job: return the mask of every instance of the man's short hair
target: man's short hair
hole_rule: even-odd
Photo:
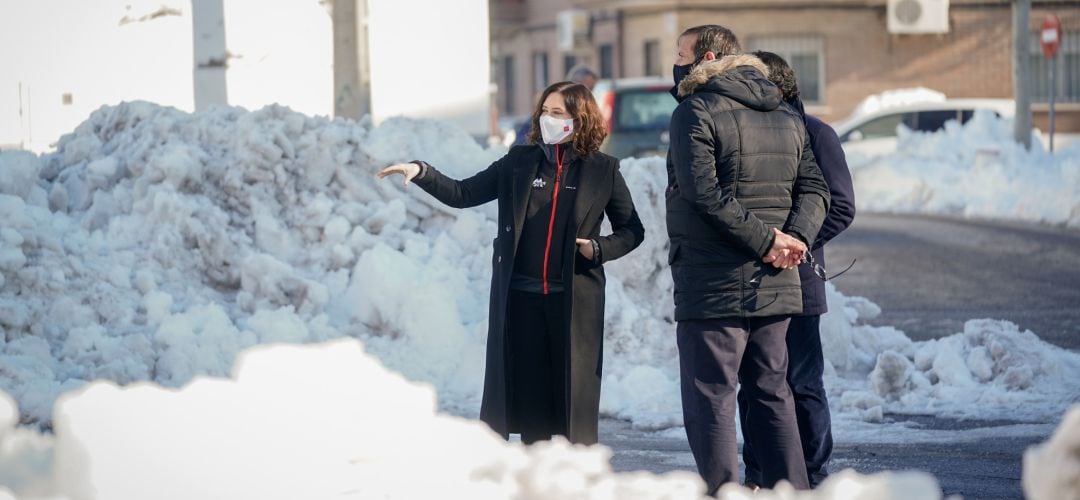
[[[578,65],[571,68],[566,75],[566,81],[580,82],[584,81],[586,78],[591,77],[595,79],[599,79],[597,73],[587,66],[583,65]]]
[[[785,100],[792,101],[800,96],[800,94],[795,74],[790,65],[780,56],[774,53],[765,51],[758,51],[751,54],[757,57],[768,67],[769,73],[768,79],[774,83],[782,92]]]
[[[737,38],[731,30],[719,25],[699,25],[686,30],[679,36],[698,35],[694,47],[694,56],[696,61],[703,58],[706,52],[712,51],[718,58],[730,55],[740,54],[742,50]]]

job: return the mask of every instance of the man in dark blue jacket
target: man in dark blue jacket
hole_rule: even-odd
[[[812,150],[830,190],[831,202],[825,219],[814,243],[811,247],[812,264],[805,263],[799,266],[802,289],[803,314],[792,317],[786,338],[789,354],[787,378],[794,396],[798,426],[810,484],[817,487],[828,475],[827,467],[832,452],[831,417],[823,382],[824,361],[819,327],[821,315],[827,311],[824,279],[816,275],[811,265],[825,266],[823,245],[850,226],[855,214],[854,194],[851,177],[838,136],[831,127],[815,117],[805,114],[793,70],[780,56],[766,51],[753,53],[768,66],[769,72],[768,78],[779,87],[786,102],[804,116]],[[764,485],[753,444],[744,431],[743,459],[746,466],[747,484]],[[747,401],[741,389],[738,396],[743,428],[746,429]]]

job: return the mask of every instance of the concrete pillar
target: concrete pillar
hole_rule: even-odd
[[[370,79],[368,67],[366,18],[367,18],[366,0],[333,0],[332,9],[332,20],[334,43],[334,116],[357,119],[371,112],[370,93]]]
[[[196,111],[201,111],[212,105],[228,105],[226,76],[227,60],[223,0],[192,0],[194,71],[194,99]]]

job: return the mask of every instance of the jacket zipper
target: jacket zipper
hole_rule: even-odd
[[[548,270],[548,264],[555,219],[557,208],[558,196],[560,188],[560,182],[563,166],[563,161],[559,149],[559,145],[556,143],[555,148],[557,168],[554,185],[554,189],[552,207],[549,222],[548,231],[545,249],[542,276],[543,274],[543,295],[549,295]]]

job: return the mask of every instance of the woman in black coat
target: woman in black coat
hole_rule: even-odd
[[[393,165],[378,172],[380,178],[399,173],[450,207],[466,208],[497,200],[499,230],[493,243],[492,274],[484,390],[480,419],[505,438],[517,432],[527,444],[561,434],[574,443],[593,444],[597,439],[603,337],[605,277],[602,264],[627,254],[641,243],[645,233],[615,158],[597,151],[606,134],[605,122],[590,91],[580,83],[560,82],[545,89],[532,116],[531,145],[515,146],[503,157],[469,179],[453,180],[423,161]],[[613,234],[599,236],[605,212],[611,223]]]

